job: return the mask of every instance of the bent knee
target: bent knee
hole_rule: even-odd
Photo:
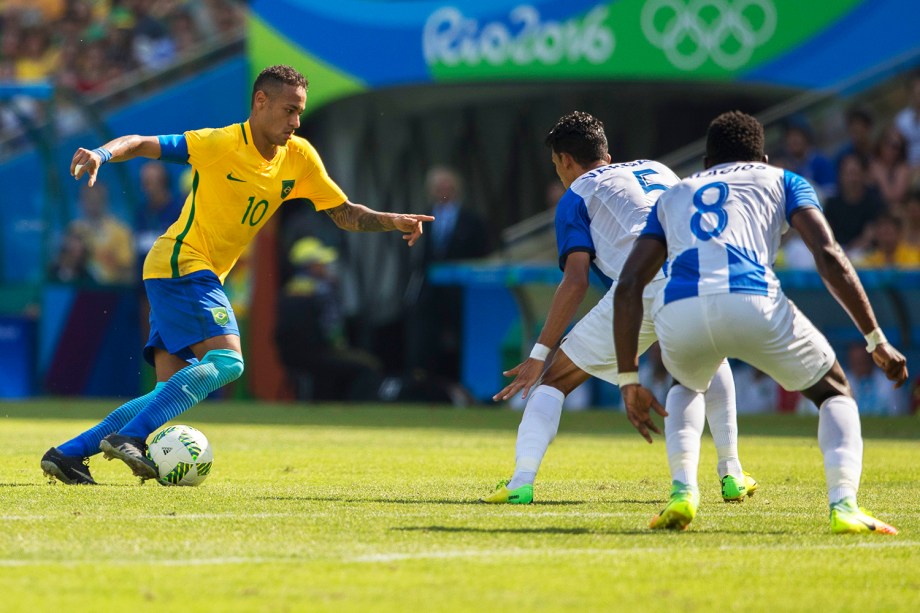
[[[237,351],[228,349],[210,350],[202,359],[203,362],[209,362],[214,365],[220,377],[222,384],[226,384],[239,378],[244,373],[244,363],[243,356]]]

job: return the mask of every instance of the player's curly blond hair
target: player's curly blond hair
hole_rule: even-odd
[[[278,86],[284,84],[302,87],[306,90],[309,84],[304,75],[289,65],[273,65],[262,70],[256,79],[253,85],[251,104],[255,102],[255,95],[257,91],[262,91],[270,95],[276,93]]]

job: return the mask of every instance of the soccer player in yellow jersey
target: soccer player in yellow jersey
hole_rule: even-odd
[[[94,150],[78,149],[72,160],[71,173],[77,181],[86,175],[92,187],[103,163],[141,157],[190,164],[194,171],[192,187],[178,220],[155,242],[145,261],[143,278],[150,305],[150,335],[143,355],[156,368],[157,384],[152,391],[117,408],[98,425],[45,453],[40,465],[46,474],[68,484],[95,484],[88,467],[88,457],[101,450],[108,459],[119,458],[144,480],[157,477],[156,465],[145,456],[146,440],[151,432],[204,399],[210,393],[241,376],[244,366],[236,318],[221,284],[249,242],[287,198],[308,198],[318,211],[325,211],[340,228],[352,231],[400,231],[410,247],[422,235],[422,223],[433,221],[431,216],[378,212],[351,202],[328,175],[315,149],[305,140],[294,135],[305,107],[307,82],[303,75],[289,66],[277,65],[264,69],[254,82],[249,120],[219,129],[202,129],[169,136],[122,136]]]

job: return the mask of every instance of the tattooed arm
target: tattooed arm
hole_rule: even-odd
[[[398,230],[404,233],[403,238],[408,241],[409,246],[413,246],[422,233],[422,222],[429,222],[434,221],[434,217],[426,215],[415,215],[381,212],[375,211],[363,205],[347,201],[337,207],[325,210],[326,214],[332,219],[339,228],[350,231],[365,232],[378,232]]]

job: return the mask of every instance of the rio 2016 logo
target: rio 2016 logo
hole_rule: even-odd
[[[598,6],[587,13],[580,23],[575,19],[563,22],[542,21],[538,10],[530,5],[519,5],[510,12],[508,22],[494,21],[481,25],[477,19],[464,16],[457,7],[442,7],[429,16],[424,28],[423,39],[424,54],[428,65],[441,64],[451,67],[463,64],[475,66],[484,63],[495,66],[510,63],[520,66],[535,63],[552,65],[584,59],[592,64],[602,64],[611,57],[615,46],[614,32],[603,24],[609,12],[605,6]]]
[[[644,5],[641,16],[642,31],[650,43],[662,50],[669,61],[677,68],[684,71],[696,71],[708,58],[724,70],[735,70],[747,64],[756,48],[769,41],[776,31],[777,19],[776,7],[770,0],[651,0]]]

